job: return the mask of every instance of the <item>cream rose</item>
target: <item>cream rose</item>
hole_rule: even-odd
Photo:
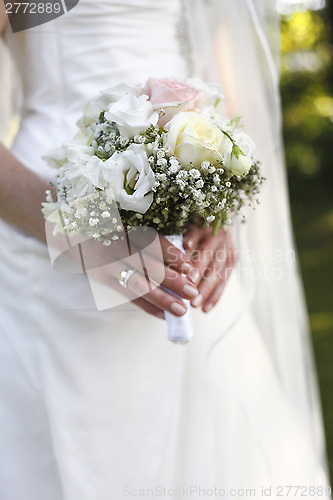
[[[181,112],[174,116],[167,126],[168,132],[167,138],[165,146],[173,152],[183,165],[188,165],[192,163],[198,167],[204,160],[214,164],[218,160],[223,160],[223,149],[225,142],[225,137],[222,132],[205,118],[194,112]]]

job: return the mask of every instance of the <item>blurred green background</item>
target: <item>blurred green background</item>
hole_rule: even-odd
[[[332,64],[333,0],[280,0],[280,10],[282,18],[282,68],[281,89],[284,124],[284,134],[294,232],[298,249],[310,319],[319,378],[326,431],[331,478],[333,478],[333,292],[333,163],[332,159],[333,133],[333,94],[332,90],[333,74]]]

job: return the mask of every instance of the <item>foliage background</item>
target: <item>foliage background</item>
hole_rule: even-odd
[[[332,91],[333,73],[332,64],[333,0],[280,0],[280,10],[282,17],[282,68],[281,89],[284,123],[284,136],[293,222],[308,306],[322,399],[327,440],[328,456],[332,479],[333,475],[333,328],[333,198],[332,194],[333,180],[332,146],[333,142],[333,95]]]

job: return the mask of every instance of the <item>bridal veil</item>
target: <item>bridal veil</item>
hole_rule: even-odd
[[[241,113],[245,129],[255,141],[266,179],[260,198],[260,204],[256,210],[249,209],[246,214],[246,222],[237,230],[239,241],[237,270],[248,294],[249,305],[257,322],[261,336],[269,351],[283,391],[298,420],[304,425],[308,439],[324,468],[326,459],[321,414],[311,341],[302,286],[292,232],[281,130],[281,118],[279,84],[279,62],[280,58],[279,19],[275,3],[264,0],[234,0],[230,1],[212,0],[186,0],[184,6],[188,28],[188,42],[194,55],[189,61],[191,71],[207,81],[217,81],[222,84],[228,116]],[[225,337],[222,333],[220,341]]]

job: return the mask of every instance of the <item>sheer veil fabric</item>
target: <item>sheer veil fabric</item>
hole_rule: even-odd
[[[123,81],[138,83],[151,76],[183,78],[194,76],[223,85],[226,115],[241,114],[246,131],[255,139],[266,179],[257,211],[247,210],[247,224],[236,223],[233,231],[239,261],[220,303],[207,315],[194,309],[195,340],[185,347],[168,344],[165,325],[129,304],[111,312],[97,313],[86,296],[88,285],[83,276],[61,274],[51,269],[45,246],[0,220],[0,356],[0,389],[4,399],[0,412],[1,443],[0,450],[0,496],[5,500],[37,500],[109,500],[124,496],[124,488],[185,487],[257,488],[281,485],[326,486],[328,482],[320,407],[308,325],[292,237],[283,153],[278,82],[278,21],[273,2],[262,0],[113,0],[81,0],[71,12],[49,24],[14,35],[7,30],[7,40],[23,79],[23,109],[21,125],[11,151],[32,170],[48,179],[50,175],[40,155],[72,136],[84,104],[101,90]],[[0,107],[11,99],[8,80],[0,96]],[[181,498],[175,491],[168,498]],[[279,498],[274,490],[269,498]]]
[[[257,211],[246,213],[247,222],[238,229],[240,239],[239,272],[250,301],[250,306],[281,383],[281,388],[304,428],[315,453],[325,468],[326,459],[321,414],[313,355],[305,304],[292,231],[281,130],[281,115],[279,90],[280,52],[279,19],[275,3],[262,0],[235,0],[231,2],[215,0],[192,0],[184,2],[189,26],[189,38],[192,49],[191,69],[194,75],[200,75],[208,81],[218,81],[222,84],[229,117],[241,113],[245,129],[255,140],[266,180]]]

